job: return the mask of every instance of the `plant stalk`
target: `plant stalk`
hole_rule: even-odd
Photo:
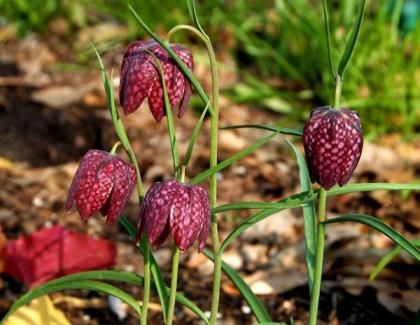
[[[169,299],[168,314],[167,325],[172,325],[174,316],[174,311],[176,298],[177,286],[178,275],[179,263],[180,251],[176,245],[174,245],[173,259],[172,263],[171,280],[170,295]]]
[[[217,166],[218,132],[219,109],[218,105],[219,99],[219,82],[217,68],[217,63],[214,51],[210,39],[206,34],[192,26],[186,25],[179,25],[170,30],[168,34],[168,40],[176,32],[183,29],[188,30],[194,33],[203,41],[206,46],[210,63],[212,82],[211,110],[209,107],[211,114],[210,139],[210,168]],[[209,323],[211,325],[216,323],[219,305],[221,270],[222,263],[221,254],[218,254],[220,244],[218,231],[217,218],[216,214],[212,214],[210,228],[214,254],[215,258],[214,263],[214,270],[211,312]],[[217,174],[213,174],[210,179],[210,205],[212,209],[217,205]],[[197,91],[198,91],[200,87],[196,87]]]
[[[336,83],[335,94],[334,107],[338,109],[340,106],[340,102],[342,90],[342,78],[341,76],[337,74],[336,77]]]
[[[321,284],[322,277],[323,263],[324,252],[325,232],[325,227],[322,223],[326,218],[326,205],[327,191],[321,187],[319,197],[318,218],[317,237],[315,257],[315,263],[314,280],[312,293],[310,305],[310,314],[309,325],[316,325],[317,321],[317,317]]]
[[[210,61],[212,80],[212,102],[213,114],[211,115],[210,144],[210,168],[211,168],[217,165],[218,145],[218,129],[219,109],[218,105],[219,95],[219,84],[217,68],[217,63],[213,47],[209,38],[205,41]],[[213,249],[215,257],[214,266],[214,274],[212,294],[211,314],[209,324],[212,325],[216,324],[219,306],[219,302],[221,278],[221,271],[222,261],[221,256],[218,252],[220,246],[218,230],[217,217],[214,213],[211,217],[211,236],[213,245]],[[212,209],[217,205],[217,172],[210,177],[210,205]]]
[[[143,300],[141,314],[140,324],[143,325],[147,325],[148,303],[149,303],[150,295],[151,270],[150,251],[150,245],[148,241],[148,239],[145,240],[144,253],[144,272],[143,295]]]

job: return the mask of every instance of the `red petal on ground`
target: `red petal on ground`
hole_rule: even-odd
[[[49,228],[44,228],[28,236],[21,236],[16,240],[9,241],[5,250],[4,263],[4,271],[10,275],[23,282],[29,287],[33,287],[61,276],[89,270],[102,269],[108,268],[114,265],[117,252],[115,244],[105,240],[95,239],[66,229],[60,226],[56,226]]]

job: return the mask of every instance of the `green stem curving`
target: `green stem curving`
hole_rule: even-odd
[[[176,298],[177,288],[178,273],[180,252],[179,248],[174,245],[173,260],[172,262],[171,281],[170,293],[169,302],[168,314],[167,325],[172,325],[174,316],[174,310]]]
[[[309,325],[316,325],[317,321],[317,317],[321,284],[322,277],[323,261],[324,253],[325,231],[325,225],[321,223],[326,220],[326,204],[327,192],[322,186],[320,190],[319,201],[318,219],[317,236],[316,248],[315,257],[315,263],[314,280],[312,293],[310,305],[310,316]]]

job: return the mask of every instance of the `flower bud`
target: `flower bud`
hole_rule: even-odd
[[[305,153],[311,180],[318,183],[327,190],[337,184],[341,186],[347,183],[354,171],[361,155],[363,143],[363,138],[362,129],[358,113],[348,109],[335,109],[328,106],[313,109],[309,120],[304,127],[303,138]]]
[[[154,55],[161,64],[165,80],[169,100],[172,107],[178,107],[178,117],[181,118],[186,110],[189,98],[191,94],[191,87],[189,82],[170,55],[155,40],[151,39],[146,41],[137,41],[128,46],[124,55],[122,63],[119,92],[120,102],[126,115],[135,111],[147,97],[150,110],[158,123],[166,114],[165,110],[161,76],[155,60],[150,53]],[[177,44],[170,44],[171,48],[192,72],[194,63],[191,52]]]
[[[89,150],[81,161],[72,182],[68,195],[65,209],[70,210],[75,201],[82,220],[86,220],[99,210],[102,215],[107,217],[107,223],[112,224],[116,221],[127,202],[134,188],[136,181],[136,173],[133,166],[116,156],[105,151],[97,150]]]
[[[200,186],[184,184],[176,180],[170,180],[168,181],[154,183],[150,188],[146,195],[140,212],[137,230],[137,237],[140,238],[144,229],[152,246],[155,248],[161,245],[171,233],[176,245],[180,250],[184,251],[190,247],[197,238],[199,242],[199,251],[204,248],[209,233],[210,219],[210,212],[209,195],[206,189]]]

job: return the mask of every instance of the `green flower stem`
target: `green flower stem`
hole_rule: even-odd
[[[218,102],[219,98],[219,86],[216,57],[210,39],[207,37],[206,45],[210,61],[212,80],[212,103],[213,113],[211,117],[210,142],[210,168],[217,166],[218,132],[219,106]],[[211,315],[209,323],[214,324],[216,323],[219,305],[220,288],[221,280],[221,273],[222,261],[221,256],[218,252],[220,246],[218,230],[217,217],[214,213],[211,217],[211,234],[213,246],[213,250],[215,255],[213,289],[212,298]],[[210,204],[211,208],[216,207],[217,201],[217,175],[215,172],[210,179]]]
[[[325,231],[325,227],[322,223],[326,218],[326,205],[327,191],[321,187],[319,197],[318,223],[317,232],[317,236],[315,258],[315,263],[314,280],[312,293],[310,305],[310,316],[309,325],[316,325],[317,321],[317,317],[321,284],[322,276],[323,263],[324,251]]]
[[[143,257],[144,255],[144,272],[143,295],[143,299],[141,315],[140,324],[143,325],[147,325],[148,303],[149,303],[150,295],[151,273],[151,262],[150,253],[151,255],[150,248],[150,244],[146,238],[145,242],[144,249]]]
[[[339,108],[340,106],[340,101],[342,89],[342,78],[341,76],[337,74],[336,77],[336,82],[335,95],[334,106],[335,108]]]
[[[170,295],[169,299],[168,314],[167,325],[172,325],[174,316],[174,310],[176,298],[177,286],[178,275],[179,263],[180,251],[176,245],[174,245],[173,259],[172,263],[171,280]]]
[[[110,154],[115,155],[118,148],[121,144],[120,140],[119,142],[118,140],[113,146],[110,152]]]
[[[174,316],[174,310],[176,298],[177,290],[177,284],[179,264],[180,252],[179,248],[174,243],[173,258],[172,262],[171,279],[171,283],[169,301],[168,309],[167,314],[167,320],[166,325],[172,325]],[[185,166],[182,166],[179,174],[179,178],[180,182],[184,183],[185,179]]]
[[[206,34],[192,26],[188,25],[178,25],[170,30],[168,34],[168,39],[177,31],[183,29],[189,30],[198,36],[203,41],[206,46],[210,62],[212,81],[212,88],[211,109],[212,107],[210,134],[210,168],[215,167],[217,163],[218,133],[219,105],[218,106],[219,96],[219,86],[216,57],[210,39]],[[222,261],[221,256],[218,252],[220,245],[217,221],[217,216],[212,213],[210,228],[214,254],[215,258],[214,263],[214,275],[212,295],[211,317],[210,318],[209,324],[216,324],[219,305],[220,287]],[[213,174],[210,179],[210,203],[212,209],[217,205],[217,175]]]

